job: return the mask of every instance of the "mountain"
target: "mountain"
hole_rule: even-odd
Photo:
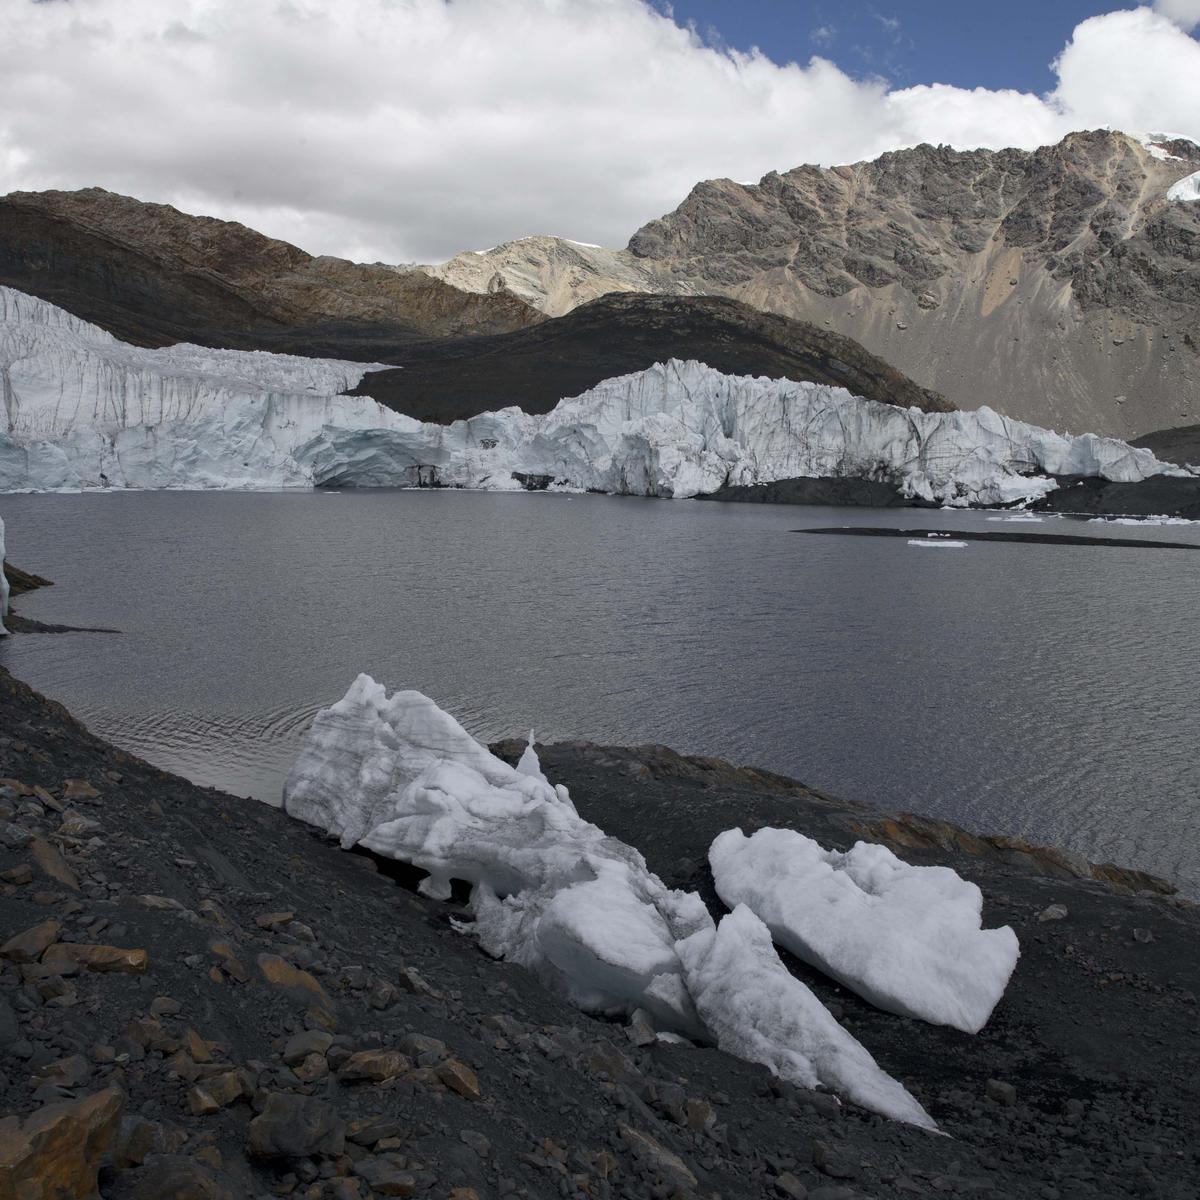
[[[423,420],[446,422],[513,405],[535,414],[547,413],[563,398],[579,394],[610,378],[640,371],[670,359],[698,360],[725,374],[764,376],[839,386],[860,397],[933,412],[953,409],[945,398],[921,387],[847,337],[724,298],[610,294],[582,305],[565,316],[507,334],[427,340],[400,347],[394,360],[402,369],[368,373],[353,394],[369,395],[392,408]]]
[[[679,290],[659,274],[652,263],[643,263],[628,252],[549,236],[532,236],[513,240],[483,251],[466,251],[441,264],[420,267],[422,271],[465,291],[496,294],[504,289],[550,316],[561,316],[583,303],[614,292],[673,292]]]
[[[460,286],[510,290],[554,314],[605,289],[724,295],[843,334],[962,408],[988,404],[1007,415],[1049,426],[1128,436],[1194,421],[1200,412],[1200,208],[1184,180],[1200,171],[1200,146],[1178,137],[1141,138],[1114,131],[1079,132],[1040,150],[962,151],[924,145],[834,169],[804,166],[747,185],[720,179],[699,184],[676,210],[636,232],[623,252],[539,239],[507,243],[483,254],[458,257],[432,271]]]
[[[189,215],[167,205],[151,204],[96,188],[70,192],[12,193],[0,199],[0,283],[45,299],[137,346],[161,346],[181,341],[226,348],[257,349],[368,361],[390,360],[398,346],[415,338],[510,331],[543,321],[545,316],[512,294],[485,295],[462,291],[419,271],[314,256],[236,223]]]
[[[637,371],[674,357],[700,359],[725,372],[761,374],[846,387],[857,395],[932,410],[949,408],[944,398],[923,389],[846,338],[723,298],[606,297],[554,322],[517,292],[535,293],[533,283],[489,291],[485,280],[446,270],[450,283],[419,270],[315,257],[235,223],[195,216],[94,188],[75,192],[14,193],[0,199],[0,284],[43,299],[133,345],[158,348],[184,341],[221,349],[258,350],[404,367],[404,373],[374,374],[361,391],[420,419],[450,421],[514,403],[537,413],[612,376]],[[617,253],[577,247],[604,260],[599,291],[610,292]],[[550,238],[547,250],[561,265],[574,252]],[[578,281],[569,288],[573,309],[587,293]],[[630,276],[626,291],[647,284],[643,275]]]

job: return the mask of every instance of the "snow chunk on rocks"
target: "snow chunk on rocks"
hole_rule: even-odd
[[[450,896],[452,879],[471,883],[474,923],[467,927],[490,954],[524,965],[587,1011],[616,1017],[644,1009],[662,1032],[713,1041],[735,1053],[742,1053],[807,1087],[823,1082],[877,1112],[931,1128],[929,1117],[781,964],[765,929],[755,934],[750,913],[718,932],[699,894],[670,889],[649,870],[641,853],[578,816],[566,788],[547,781],[530,741],[516,769],[494,756],[427,697],[412,690],[391,695],[367,675],[359,675],[343,699],[318,714],[284,788],[287,812],[332,834],[347,848],[357,844],[428,871],[420,890],[438,899]],[[740,959],[771,999],[741,997],[739,980],[721,981],[722,964]],[[744,948],[736,946],[743,925],[754,935]]]
[[[982,896],[978,887],[945,866],[910,866],[882,845],[859,842],[847,853],[823,849],[816,841],[792,830],[765,828],[748,837],[739,829],[727,830],[714,840],[709,855],[717,893],[728,906],[745,905],[764,921],[778,943],[882,1009],[975,1033],[985,1025],[1010,978],[1019,954],[1019,941],[1011,928],[981,929]]]
[[[770,930],[747,906],[739,905],[714,929],[701,930],[677,946],[687,969],[697,1009],[714,1036],[719,1048],[747,1060],[762,1063],[782,1078],[810,1089],[821,1083],[854,1102],[900,1121],[933,1130],[937,1127],[922,1107],[902,1085],[882,1071],[865,1048],[846,1032],[814,994],[784,967],[773,947]]]
[[[453,878],[473,884],[480,940],[496,956],[510,958],[558,982],[588,1011],[616,1014],[646,1006],[679,1033],[700,1034],[673,946],[709,918],[698,897],[671,891],[649,871],[641,854],[578,816],[566,789],[548,784],[534,758],[519,771],[494,756],[421,692],[403,691],[391,696],[368,676],[360,675],[342,700],[319,714],[284,789],[286,811],[339,837],[344,848],[358,845],[429,871],[419,890],[437,899],[449,898]]]

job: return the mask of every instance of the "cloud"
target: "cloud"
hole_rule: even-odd
[[[809,37],[811,41],[818,45],[827,46],[835,40],[837,32],[836,27],[830,24],[824,24],[815,28],[810,32]]]
[[[1189,30],[1193,29],[1200,24],[1200,0],[1154,0],[1154,9],[1184,29]]]
[[[1085,20],[1055,62],[1059,86],[1048,96],[937,85],[891,90],[879,79],[854,80],[824,58],[778,65],[761,53],[719,48],[642,0],[256,0],[88,0],[43,4],[0,3],[0,74],[6,85],[0,113],[0,190],[97,185],[240,221],[313,250],[371,260],[433,259],[529,233],[554,233],[617,246],[641,223],[675,206],[698,180],[716,176],[749,179],[806,162],[849,162],[922,141],[964,146],[1036,146],[1080,127],[1174,128],[1195,133],[1200,104],[1200,46],[1173,20],[1146,7]]]

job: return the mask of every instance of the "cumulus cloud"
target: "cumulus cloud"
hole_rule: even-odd
[[[1188,31],[1200,24],[1200,0],[1154,0],[1154,9]]]
[[[1081,127],[1173,128],[1193,133],[1200,108],[1200,46],[1180,26],[1200,0],[1174,0],[1085,20],[1055,62],[1059,86],[1048,96],[937,85],[890,90],[884,81],[853,79],[821,56],[799,65],[715,46],[643,0],[262,0],[73,0],[51,4],[9,0],[0,7],[0,75],[6,84],[0,112],[0,190],[97,185],[244,222],[309,249],[369,260],[428,260],[540,231],[619,246],[639,224],[675,206],[697,180],[715,176],[749,179],[805,162],[844,163],[923,141],[961,146],[1037,146]]]

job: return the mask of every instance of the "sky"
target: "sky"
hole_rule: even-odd
[[[805,163],[853,162],[924,141],[964,148],[1037,147],[1081,127],[1180,132],[1200,141],[1200,0],[1162,0],[1123,7],[1070,0],[898,0],[892,4],[839,0],[541,0],[0,0],[0,192],[97,186],[246,224],[309,250],[367,261],[433,261],[528,234],[551,234],[620,247],[641,224],[674,208],[700,179],[726,177],[746,182]]]
[[[708,41],[746,51],[758,45],[777,62],[806,61],[814,54],[824,55],[849,74],[858,76],[883,75],[896,87],[938,82],[965,88],[1012,88],[1039,93],[1052,89],[1055,81],[1051,63],[1081,21],[1112,10],[1115,6],[1081,0],[1008,0],[1004,5],[967,0],[920,0],[895,3],[842,0],[808,3],[797,0],[665,0],[656,7],[672,12],[677,21],[694,24]]]

